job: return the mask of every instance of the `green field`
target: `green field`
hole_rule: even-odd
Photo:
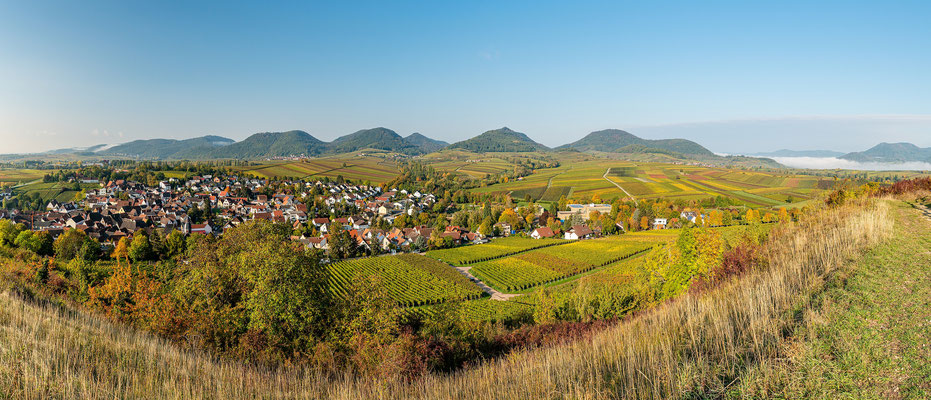
[[[344,295],[351,286],[354,280],[365,275],[375,275],[391,298],[403,306],[418,306],[437,303],[451,299],[477,299],[483,295],[482,290],[453,268],[448,265],[433,259],[415,254],[404,254],[395,256],[383,256],[348,260],[330,264],[326,267],[331,273],[331,290],[340,295]]]
[[[60,202],[68,202],[73,200],[78,191],[73,190],[74,183],[62,182],[38,182],[31,183],[15,188],[13,192],[14,195],[26,195],[31,196],[36,193],[43,202],[48,202],[52,200],[56,200]],[[84,189],[100,188],[100,184],[79,184]]]
[[[17,185],[41,179],[48,172],[34,169],[0,169],[0,185],[5,185],[10,184]]]
[[[566,244],[567,242],[560,239],[537,239],[515,236],[492,239],[489,243],[428,251],[427,256],[455,265],[466,265],[478,262],[502,257],[536,248]]]

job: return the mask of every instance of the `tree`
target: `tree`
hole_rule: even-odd
[[[752,224],[756,224],[761,222],[761,220],[760,215],[758,211],[752,209],[748,209],[745,218],[748,223]]]
[[[180,231],[174,230],[166,237],[164,246],[165,252],[165,256],[169,258],[174,258],[179,256],[183,254],[185,250],[186,246],[184,235]]]
[[[328,254],[331,258],[338,259],[350,258],[357,254],[357,244],[355,240],[347,230],[343,229],[342,225],[337,222],[333,222],[328,228],[329,236],[327,240]]]
[[[640,222],[640,228],[641,230],[645,230],[649,228],[649,218],[646,216],[642,216]]]
[[[145,231],[140,230],[135,232],[128,250],[128,254],[129,258],[136,262],[148,260],[152,259],[153,255],[153,248]]]
[[[90,241],[90,240],[84,232],[76,229],[70,229],[59,235],[53,244],[53,249],[56,256],[57,257],[64,260],[69,260],[75,257],[85,242]]]
[[[15,240],[20,233],[25,230],[25,226],[21,224],[14,224],[12,220],[6,219],[0,219],[0,244],[9,245],[14,245]]]
[[[481,225],[479,227],[478,232],[484,236],[491,236],[493,233],[493,225],[490,218],[486,218],[486,219],[482,221]]]
[[[784,207],[780,207],[778,211],[778,220],[781,222],[786,223],[784,222],[789,222],[791,219],[786,208]]]
[[[709,221],[710,226],[720,226],[724,225],[724,218],[723,213],[719,210],[712,210],[710,214]]]

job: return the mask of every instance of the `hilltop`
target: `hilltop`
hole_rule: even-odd
[[[883,142],[863,152],[854,152],[841,156],[840,158],[853,161],[866,162],[931,162],[931,148],[922,148],[910,143],[903,142],[897,143],[891,143]]]
[[[383,150],[406,154],[418,154],[424,152],[420,147],[409,142],[392,130],[381,127],[376,128],[360,130],[351,134],[340,137],[328,144],[327,149],[327,153],[345,153],[352,152],[367,148]]]
[[[620,152],[627,152],[632,149],[642,153],[644,148],[650,148],[669,151],[685,155],[708,156],[714,156],[712,152],[695,142],[684,139],[665,139],[657,140],[643,139],[623,130],[613,129],[607,129],[590,133],[578,141],[557,147],[556,149],[573,149],[581,151]]]
[[[420,148],[424,153],[431,153],[440,150],[450,145],[447,142],[430,138],[423,135],[418,132],[416,132],[404,138],[405,141]]]
[[[463,149],[479,153],[486,152],[523,152],[546,151],[551,149],[529,138],[526,134],[514,131],[504,126],[503,128],[487,131],[473,138],[458,142],[447,147],[450,149]]]
[[[244,140],[210,152],[199,157],[194,156],[191,158],[256,158],[304,155],[318,155],[326,151],[326,143],[301,130],[294,130],[285,132],[267,132],[254,134]]]

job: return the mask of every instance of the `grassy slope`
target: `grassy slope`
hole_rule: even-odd
[[[769,273],[754,274],[703,297],[687,296],[585,341],[549,349],[521,352],[450,376],[434,375],[409,385],[338,382],[328,383],[293,370],[272,372],[177,349],[160,340],[95,318],[50,306],[38,306],[0,293],[0,397],[22,398],[112,398],[135,397],[172,398],[376,397],[399,398],[512,398],[717,397],[726,392],[736,397],[875,397],[927,397],[928,372],[928,233],[929,224],[909,209],[895,208],[898,237],[888,240],[858,262],[846,279],[838,279],[796,310],[799,317],[780,324],[776,311],[794,301],[797,291],[818,283],[823,272],[837,274],[835,267],[880,236],[884,212],[873,212],[841,218],[844,228],[819,234],[817,225],[803,229],[776,264],[783,265]],[[779,333],[794,327],[796,340],[786,346]],[[775,365],[771,353],[788,352],[790,361]],[[801,314],[809,322],[800,325]]]
[[[750,372],[733,394],[743,397],[826,398],[931,398],[931,220],[921,217],[907,206],[900,204],[896,209],[895,239],[876,247],[839,274],[801,313],[803,319],[782,351],[786,361]]]

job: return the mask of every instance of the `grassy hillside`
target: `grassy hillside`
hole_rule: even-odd
[[[793,241],[779,242],[771,251],[769,267],[754,271],[709,292],[688,294],[586,339],[559,346],[523,351],[457,373],[432,375],[413,381],[357,381],[323,377],[295,368],[278,371],[213,359],[200,353],[181,350],[155,338],[61,307],[24,301],[6,292],[0,296],[0,392],[14,398],[80,397],[85,398],[143,397],[166,398],[504,398],[620,398],[718,397],[727,393],[769,397],[779,382],[779,370],[764,370],[788,348],[799,348],[784,338],[784,332],[800,332],[808,315],[829,296],[845,300],[825,315],[841,324],[813,331],[829,333],[815,348],[832,349],[827,364],[817,351],[800,358],[825,367],[808,372],[817,385],[805,390],[806,375],[795,376],[802,364],[787,364],[785,385],[804,391],[787,391],[790,397],[823,397],[835,394],[887,398],[891,392],[927,397],[926,358],[928,278],[926,251],[931,224],[912,209],[880,204],[848,207],[824,212],[792,228]],[[860,263],[844,263],[877,243],[884,243]],[[837,280],[846,270],[863,278]],[[834,385],[846,376],[854,386]],[[834,287],[853,295],[833,296]],[[901,224],[890,241],[894,224]],[[836,357],[844,351],[851,352],[849,357]],[[910,238],[903,247],[901,237]]]
[[[778,347],[778,362],[762,365],[743,374],[731,394],[735,396],[761,398],[931,398],[931,282],[931,220],[899,202],[894,213],[895,223],[894,238],[871,250],[863,257],[841,269],[831,281],[808,301],[810,307],[797,309],[800,319],[789,338]]]

